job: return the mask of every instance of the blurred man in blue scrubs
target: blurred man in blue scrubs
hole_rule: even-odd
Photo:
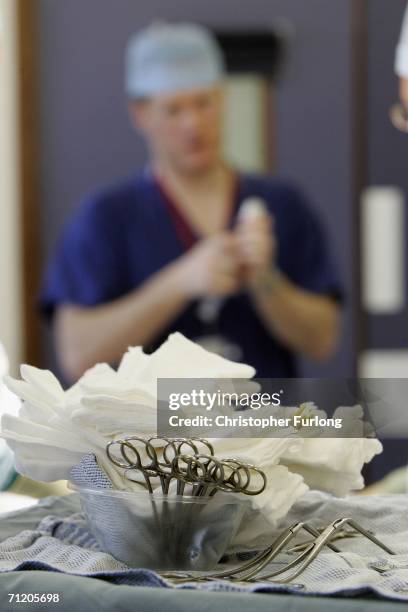
[[[66,229],[45,277],[41,300],[43,311],[53,319],[57,351],[66,378],[75,379],[98,361],[116,363],[129,345],[144,345],[146,352],[155,349],[171,332],[176,330],[229,358],[247,362],[256,368],[258,376],[295,377],[297,353],[319,360],[327,358],[337,345],[340,287],[321,224],[300,193],[291,186],[272,178],[242,174],[226,163],[221,154],[224,61],[214,37],[205,28],[190,24],[158,24],[141,31],[129,42],[126,64],[126,86],[132,122],[146,141],[151,162],[135,176],[87,199]],[[241,214],[250,197],[256,214]]]

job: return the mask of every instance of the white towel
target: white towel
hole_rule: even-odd
[[[0,419],[3,414],[8,414],[17,415],[21,405],[20,399],[8,389],[4,383],[4,377],[8,374],[9,364],[6,352],[2,344],[0,342]],[[15,474],[14,467],[14,459],[11,450],[4,441],[0,439],[0,491],[6,489],[12,481]]]

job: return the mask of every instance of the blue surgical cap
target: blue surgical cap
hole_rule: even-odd
[[[224,60],[219,46],[215,38],[208,29],[196,24],[184,23],[173,24],[167,23],[158,23],[150,26],[134,35],[128,43],[126,54],[126,93],[131,98],[143,98],[158,94],[210,86],[221,80],[224,74]]]

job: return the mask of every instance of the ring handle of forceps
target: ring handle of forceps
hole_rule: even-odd
[[[173,459],[172,466],[172,476],[186,484],[193,484],[191,485],[200,484],[217,486],[217,481],[209,480],[204,480],[204,478],[200,478],[192,473],[191,463],[193,462],[196,464],[196,468],[200,468],[205,475],[207,472],[207,467],[198,459],[190,455],[178,455]],[[184,462],[186,466],[185,469],[180,468],[179,464],[180,460]],[[203,457],[209,458],[207,455]],[[223,478],[223,473],[221,475]]]
[[[120,439],[109,443],[106,448],[106,451],[108,458],[115,466],[126,469],[132,469],[151,470],[155,469],[156,465],[155,461],[150,453],[146,449],[150,447],[153,451],[154,455],[157,459],[153,446],[144,439],[135,437],[128,437],[130,438]],[[133,440],[144,442],[146,452],[152,461],[151,465],[144,466],[138,449],[130,442]],[[122,462],[117,458],[113,456],[110,449],[115,445],[119,445],[121,454],[126,463]],[[136,462],[130,460],[126,452],[125,448],[129,448],[136,456]]]
[[[221,461],[218,460],[211,456],[200,454],[194,457],[190,457],[187,462],[187,473],[190,478],[197,483],[212,485],[217,487],[222,485],[225,478],[224,468]],[[193,465],[199,468],[202,466],[204,467],[202,477],[198,473],[194,474],[193,469],[194,469]],[[202,463],[201,459],[205,459],[207,463]],[[217,471],[219,475],[217,476]]]
[[[244,470],[247,476],[247,482],[245,486],[241,489],[236,491],[246,495],[252,496],[260,494],[265,490],[267,483],[267,479],[266,475],[262,470],[255,466],[251,464],[247,464],[242,462],[237,459],[232,458],[222,460],[227,463],[229,462],[238,464],[238,466],[235,471]],[[252,491],[247,488],[250,486],[251,478],[251,472],[257,474],[261,477],[262,481],[262,486],[258,489]],[[233,472],[232,477],[235,472]]]
[[[193,443],[186,439],[182,438],[170,440],[172,441],[164,447],[163,452],[163,457],[166,465],[171,465],[174,459],[181,454],[180,450],[183,444],[187,444],[193,452],[194,454],[198,454],[198,449]],[[167,453],[169,446],[175,450],[175,456],[171,459],[168,458]]]

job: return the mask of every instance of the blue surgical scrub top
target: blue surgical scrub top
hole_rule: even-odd
[[[40,300],[42,312],[50,319],[58,305],[71,304],[90,307],[112,301],[134,290],[153,274],[186,252],[187,247],[165,195],[149,171],[144,171],[135,178],[88,197],[82,204],[65,230],[45,274]],[[316,214],[309,206],[300,192],[285,182],[270,178],[253,175],[239,175],[231,225],[244,199],[253,196],[262,197],[275,221],[274,226],[278,244],[277,264],[282,272],[300,288],[339,299],[342,292],[324,231]],[[255,367],[258,377],[291,377],[297,375],[296,355],[275,338],[259,318],[247,293],[241,293],[224,300],[217,323],[217,332],[233,345],[239,345],[241,352],[240,360]],[[191,302],[169,327],[146,348],[148,353],[159,346],[172,331],[179,331],[192,340],[212,332],[198,314],[197,302]]]

